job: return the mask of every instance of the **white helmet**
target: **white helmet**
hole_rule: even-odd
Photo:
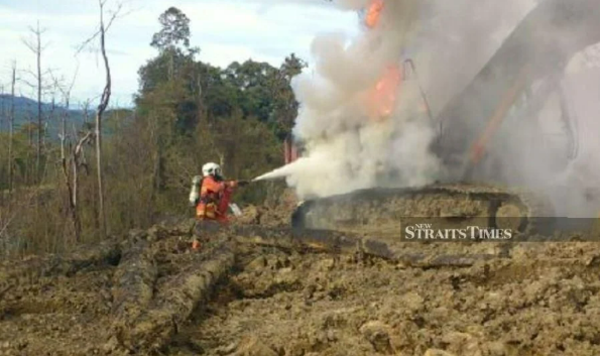
[[[221,168],[218,164],[211,162],[205,164],[202,168],[202,172],[204,177],[211,175],[216,177],[220,177],[222,172],[221,173]]]

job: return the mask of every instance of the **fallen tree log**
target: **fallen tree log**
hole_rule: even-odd
[[[139,317],[148,306],[152,300],[154,294],[153,290],[158,274],[158,270],[154,258],[153,250],[149,247],[149,243],[142,241],[125,253],[113,277],[114,285],[112,289],[113,302],[112,313],[115,318],[113,325],[119,333],[121,329],[131,327],[133,320]]]
[[[220,280],[230,271],[234,264],[234,247],[232,242],[224,241],[210,253],[210,258],[196,266],[192,266],[178,275],[165,285],[162,291],[163,296],[155,303],[156,307],[151,309],[144,313],[136,320],[131,328],[122,330],[117,336],[117,340],[122,347],[133,352],[144,352],[160,350],[164,345],[168,343],[179,328],[190,316],[199,303],[208,299],[216,284]]]
[[[394,260],[396,262],[404,265],[408,267],[424,268],[426,269],[431,268],[454,267],[470,267],[479,262],[503,258],[502,256],[494,254],[442,254],[430,256],[418,256],[406,254],[397,256]]]
[[[355,253],[362,243],[362,238],[359,236],[339,232],[323,230],[296,229],[282,228],[266,228],[248,225],[249,226],[236,226],[231,233],[235,237],[237,242],[244,243],[252,243],[257,245],[272,246],[292,250],[300,250],[304,249],[335,253]]]
[[[397,264],[402,264],[408,267],[425,268],[458,267],[469,267],[480,261],[485,261],[496,258],[502,258],[501,254],[438,254],[404,253],[396,251],[386,242],[360,236],[355,234],[337,232],[327,230],[293,229],[280,228],[276,229],[253,226],[243,226],[235,228],[234,234],[236,242],[244,244],[252,244],[260,246],[269,246],[289,251],[294,250],[298,251],[306,250],[329,253],[344,254],[361,254],[378,258]]]

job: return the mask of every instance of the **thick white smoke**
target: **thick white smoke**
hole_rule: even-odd
[[[305,156],[297,162],[262,177],[267,178],[286,176],[289,185],[295,187],[300,198],[338,194],[358,189],[379,186],[416,186],[431,183],[438,177],[438,159],[429,153],[428,148],[436,133],[423,109],[419,85],[428,93],[434,116],[452,95],[459,91],[485,63],[513,27],[527,11],[527,5],[522,5],[520,11],[492,0],[474,2],[469,0],[439,1],[398,0],[386,1],[378,24],[373,30],[356,21],[363,29],[359,37],[351,40],[336,34],[323,34],[314,39],[312,49],[314,67],[294,79],[293,86],[300,108],[293,136],[305,144]],[[388,119],[373,121],[368,112],[368,95],[385,73],[389,65],[400,65],[409,58],[415,61],[419,77],[401,83],[394,111]],[[340,0],[336,2],[342,10],[358,11],[367,8],[371,0]]]
[[[426,92],[434,116],[474,78],[520,21],[537,5],[538,0],[451,0],[385,0],[380,25],[373,29],[364,28],[359,37],[352,39],[333,34],[321,34],[312,44],[313,66],[294,80],[293,85],[300,109],[294,130],[295,138],[307,145],[304,158],[260,178],[286,177],[289,185],[295,187],[300,198],[319,197],[379,186],[416,186],[431,183],[441,174],[438,159],[429,153],[428,147],[436,132],[422,108],[419,86]],[[591,142],[596,142],[588,135],[575,137],[576,143],[584,150],[576,161],[567,164],[567,142],[558,136],[565,133],[560,124],[557,93],[552,93],[540,117],[529,118],[531,122],[523,125],[506,117],[494,147],[499,148],[506,177],[492,177],[510,184],[546,187],[557,203],[557,212],[562,215],[589,215],[597,205],[586,206],[588,187],[598,186],[600,155]],[[374,120],[369,117],[368,94],[391,64],[400,65],[406,58],[415,61],[418,76],[401,83],[394,112],[385,120]],[[567,74],[563,81],[566,97],[577,126],[592,128],[600,110],[600,85],[588,79],[592,69],[586,69],[588,74]],[[370,0],[337,0],[337,4],[342,10],[357,11],[369,6]],[[569,42],[567,34],[549,33],[549,37]],[[565,186],[566,196],[556,196],[556,183]]]
[[[315,38],[311,49],[315,65],[311,72],[305,73],[294,79],[293,85],[300,109],[293,135],[305,144],[306,152],[305,156],[293,164],[271,173],[267,177],[286,175],[289,184],[294,187],[301,198],[343,193],[357,189],[385,185],[424,185],[436,178],[437,160],[426,152],[434,133],[420,108],[419,93],[407,85],[402,85],[397,97],[395,109],[389,117],[381,119],[372,116],[370,110],[370,93],[391,65],[399,66],[402,62],[402,53],[416,33],[419,13],[418,1],[386,2],[377,27],[372,29],[365,28],[359,37],[352,40],[336,34],[324,34]],[[344,0],[337,3],[342,9],[356,11],[369,6],[369,0]]]

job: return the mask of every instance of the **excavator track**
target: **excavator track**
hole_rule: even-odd
[[[326,198],[307,201],[298,206],[292,217],[292,225],[297,228],[357,233],[377,241],[393,242],[402,236],[405,227],[412,224],[427,224],[435,229],[478,227],[482,228],[511,229],[522,240],[542,237],[549,238],[554,233],[556,221],[551,202],[532,191],[490,185],[480,185],[479,181],[497,181],[499,174],[509,169],[498,164],[497,172],[490,172],[480,160],[506,158],[506,152],[491,144],[499,137],[496,132],[507,115],[540,80],[550,80],[549,87],[537,92],[537,99],[525,103],[524,113],[518,116],[524,120],[536,116],[543,107],[545,91],[555,89],[554,80],[561,77],[571,58],[578,52],[600,41],[600,3],[596,0],[548,0],[542,2],[526,15],[469,84],[442,108],[434,121],[439,128],[438,137],[431,142],[430,150],[441,162],[446,181],[465,182],[469,184],[437,184],[417,188],[395,189],[369,189]],[[547,40],[550,32],[559,35],[564,34],[563,40]],[[523,147],[533,142],[528,135]],[[546,177],[539,176],[541,182]]]
[[[298,206],[292,217],[292,226],[296,228],[329,230],[353,233],[380,238],[393,238],[397,240],[406,226],[417,224],[429,224],[435,228],[465,228],[472,225],[481,228],[509,229],[521,239],[535,235],[549,235],[553,227],[553,213],[550,202],[543,197],[528,191],[491,185],[435,184],[419,188],[381,189],[368,189],[331,197],[307,201]]]

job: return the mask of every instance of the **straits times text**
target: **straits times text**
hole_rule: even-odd
[[[406,226],[403,232],[403,240],[441,240],[445,241],[458,240],[511,240],[515,234],[513,233],[512,229],[501,229],[473,226],[469,226],[462,228],[437,228],[432,224],[417,224]]]

